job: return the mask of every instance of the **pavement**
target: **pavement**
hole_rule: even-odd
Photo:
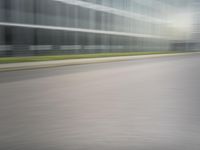
[[[144,55],[132,56],[128,56],[110,57],[97,58],[79,59],[60,60],[50,61],[32,62],[13,63],[1,64],[0,65],[0,72],[5,71],[9,71],[26,70],[43,68],[58,67],[63,66],[80,65],[84,64],[103,63],[108,62],[123,61],[140,59],[149,58],[164,57],[168,56],[185,55],[196,54],[200,53],[200,52],[189,52],[185,53],[180,53],[162,54]]]
[[[200,148],[200,82],[200,54],[192,54],[188,55],[182,55],[162,57],[137,59],[117,62],[100,63],[58,67],[32,70],[23,70],[8,72],[0,72],[0,149],[5,150],[107,150],[199,150]]]

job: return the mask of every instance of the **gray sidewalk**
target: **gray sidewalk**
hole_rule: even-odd
[[[151,58],[161,57],[183,55],[188,55],[198,53],[200,53],[200,52],[193,52],[189,53],[184,53],[166,54],[161,54],[147,55],[133,56],[129,56],[111,57],[98,58],[80,59],[60,60],[56,61],[49,61],[35,62],[17,63],[0,64],[0,72],[7,71],[13,71],[22,70],[35,69],[53,67],[65,66],[74,65],[80,65],[84,64],[101,63],[108,62],[121,61],[132,60],[136,59]]]

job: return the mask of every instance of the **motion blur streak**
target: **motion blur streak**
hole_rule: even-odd
[[[7,150],[84,150],[188,150],[198,150],[200,147],[200,103],[199,99],[200,95],[200,53],[194,55],[176,56],[130,61],[107,63],[64,67],[48,69],[12,72],[5,72],[0,74],[0,93],[1,97],[0,106],[0,149]]]
[[[92,33],[97,33],[110,35],[114,35],[118,36],[116,35],[127,36],[134,37],[151,38],[155,38],[160,39],[164,38],[165,39],[169,37],[164,37],[151,35],[141,34],[128,33],[124,32],[115,32],[111,31],[95,30],[86,29],[76,28],[70,28],[64,27],[48,26],[39,25],[27,24],[20,24],[12,23],[0,22],[0,27],[2,24],[2,26],[19,27],[38,29],[47,29],[52,30],[71,31],[77,32]]]
[[[144,51],[166,51],[170,50],[175,51],[199,51],[200,47],[199,32],[199,5],[198,0],[13,0],[0,0],[0,56],[19,56],[42,55],[69,54],[92,53],[119,52]]]
[[[200,0],[0,0],[0,150],[200,150],[200,47]],[[132,55],[145,55],[149,53],[149,57],[141,56],[137,57]],[[179,52],[190,52],[192,53],[176,54]],[[107,58],[98,58],[103,56]],[[132,57],[124,57],[128,55]]]

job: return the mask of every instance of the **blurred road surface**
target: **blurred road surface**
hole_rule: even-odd
[[[22,71],[4,72],[0,72],[0,149],[3,150],[200,150],[200,54],[185,56],[173,56],[158,58],[152,58],[129,61],[73,66],[44,69]]]

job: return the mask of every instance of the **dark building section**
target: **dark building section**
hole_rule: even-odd
[[[0,56],[11,56],[34,55],[44,55],[67,54],[92,53],[111,52],[142,51],[154,51],[167,50],[171,47],[169,41],[170,36],[166,32],[168,28],[162,11],[154,7],[156,4],[156,0],[150,0],[153,2],[145,5],[134,0],[55,0],[0,0]]]
[[[198,48],[200,48],[198,43],[186,42],[178,42],[176,43],[172,43],[171,46],[171,50],[176,51],[196,51],[200,49]]]

